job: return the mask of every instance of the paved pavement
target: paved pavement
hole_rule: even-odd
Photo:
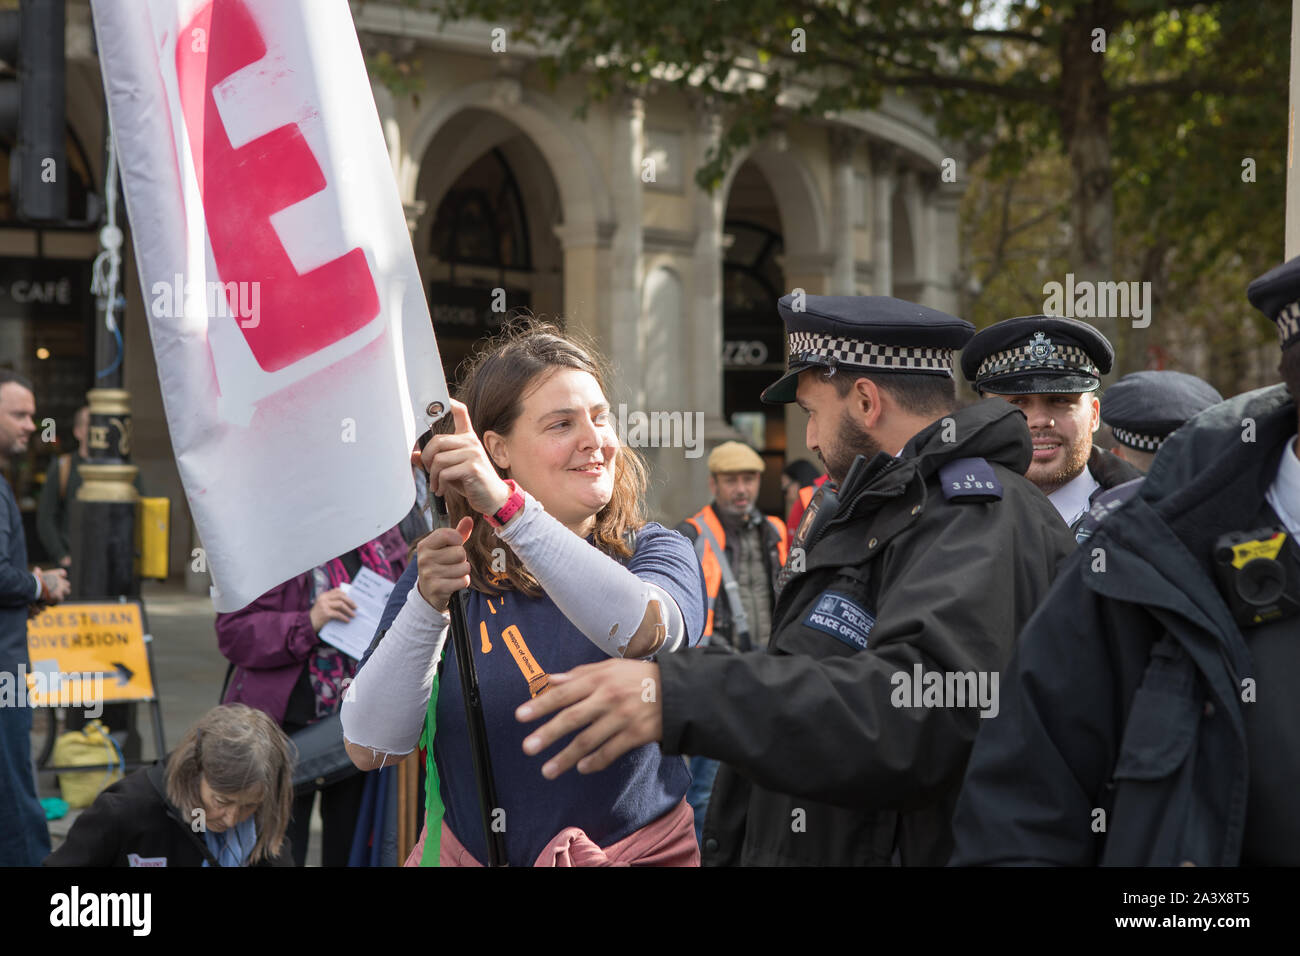
[[[145,582],[143,596],[146,616],[153,639],[154,683],[161,705],[165,746],[169,749],[176,745],[185,731],[209,709],[217,704],[228,664],[217,648],[214,626],[214,613],[209,596],[186,593],[181,581],[163,583]],[[149,705],[138,705],[137,725],[143,741],[143,758],[147,760],[157,757]],[[318,809],[313,815],[308,854],[309,865],[319,865],[321,824]],[[56,847],[77,816],[74,810],[66,818],[50,822],[51,839]],[[45,714],[37,714],[33,737],[33,754],[39,754],[44,743],[48,725]],[[41,797],[59,795],[55,774],[40,773]]]

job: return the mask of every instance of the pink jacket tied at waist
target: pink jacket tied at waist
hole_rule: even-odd
[[[694,833],[692,810],[684,799],[676,808],[653,822],[605,848],[598,847],[579,827],[567,827],[550,840],[533,865],[537,867],[572,867],[635,866],[684,867],[699,866],[700,856]],[[444,820],[442,824],[439,862],[442,867],[466,866],[477,867],[482,866],[451,832]],[[423,830],[404,866],[419,866],[427,832]]]

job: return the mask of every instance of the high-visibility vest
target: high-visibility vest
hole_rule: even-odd
[[[703,637],[712,636],[715,604],[722,587],[723,576],[720,562],[712,547],[706,543],[700,555],[701,565],[705,580],[707,599],[707,614]],[[719,547],[725,549],[726,537],[723,527],[712,507],[707,506],[687,521],[695,527],[697,534],[703,534],[705,526],[711,532]],[[764,517],[778,533],[778,556],[780,564],[784,565],[788,555],[789,537],[787,528],[779,519],[769,516]]]
[[[803,515],[822,482],[820,478],[815,484],[801,487],[799,490],[796,503],[791,507],[787,522],[788,531],[792,536],[797,530]]]

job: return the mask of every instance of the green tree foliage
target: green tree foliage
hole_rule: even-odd
[[[1002,308],[997,283],[1016,284],[1011,303],[1070,270],[1079,279],[1154,282],[1159,310],[1153,328],[1131,343],[1116,324],[1097,323],[1118,340],[1124,368],[1145,365],[1156,337],[1175,333],[1165,320],[1174,315],[1216,340],[1212,313],[1242,315],[1243,279],[1279,261],[1282,245],[1289,4],[1160,0],[870,0],[401,0],[453,20],[472,18],[508,26],[512,44],[527,42],[544,51],[540,64],[551,78],[582,77],[590,102],[620,91],[675,86],[719,105],[724,133],[696,179],[714,189],[738,153],[791,116],[819,117],[874,107],[886,91],[903,91],[933,113],[942,135],[965,149],[978,186],[992,191],[973,200],[992,209],[1010,181],[1014,207],[1035,222],[1014,235],[998,260],[993,246],[974,248],[970,265],[999,262],[1000,272],[978,297],[980,307]],[[1016,242],[1039,242],[1042,227],[1052,233],[1051,252],[1022,257]],[[1232,336],[1253,340],[1262,326],[1230,321]],[[1255,183],[1242,183],[1242,159],[1255,159]],[[985,230],[968,228],[969,238],[978,244]]]

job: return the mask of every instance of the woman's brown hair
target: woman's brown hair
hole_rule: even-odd
[[[294,791],[292,776],[294,759],[289,739],[268,715],[240,703],[215,707],[188,730],[167,761],[166,788],[169,801],[180,810],[186,823],[195,818],[194,810],[203,808],[200,792],[201,778],[218,794],[231,795],[253,789],[262,795],[254,815],[256,840],[248,861],[253,864],[279,854],[291,815]]]
[[[551,324],[529,318],[508,327],[479,350],[464,368],[458,399],[467,406],[469,417],[481,442],[489,430],[508,437],[522,412],[524,399],[556,370],[573,369],[590,374],[607,396],[607,372],[594,349]],[[471,587],[492,596],[514,588],[532,597],[543,595],[541,586],[461,495],[450,489],[444,497],[453,528],[466,515],[474,517],[474,528],[465,546],[471,569]],[[595,515],[594,545],[614,558],[632,556],[629,539],[645,522],[642,506],[647,480],[646,466],[638,453],[620,444],[614,475],[614,488],[610,501]],[[493,552],[504,553],[504,571],[493,572]],[[434,434],[449,430],[450,414],[435,426]],[[509,470],[495,466],[502,479],[510,477]]]

